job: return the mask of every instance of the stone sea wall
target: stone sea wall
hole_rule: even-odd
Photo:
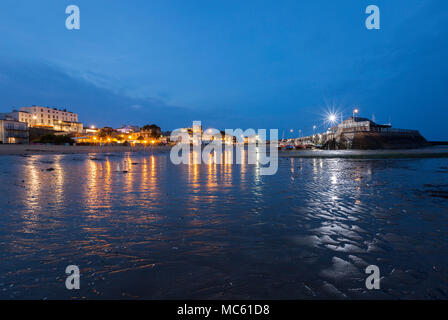
[[[413,132],[405,132],[407,133],[399,132],[357,132],[350,134],[341,134],[340,141],[341,148],[358,149],[364,150],[369,149],[409,149],[429,146],[429,144],[423,136],[417,131]]]

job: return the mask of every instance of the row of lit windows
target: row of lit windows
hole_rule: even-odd
[[[74,114],[70,112],[60,111],[61,110],[43,109],[41,107],[40,112],[39,112],[39,108],[33,108],[33,110],[35,113],[40,113],[40,114],[41,117],[45,116],[43,114],[46,110],[46,114],[50,117],[50,113],[53,113],[55,117],[56,116],[64,116],[63,120],[70,121],[77,121],[77,116]]]
[[[19,117],[20,121],[31,121],[32,119],[32,117],[30,116],[21,116],[23,117]],[[61,117],[60,121],[61,120],[65,121],[69,121],[76,122],[76,118],[75,117],[71,118]],[[59,117],[60,116],[57,116],[53,115],[53,119],[58,120],[59,120]],[[44,118],[43,114],[42,116],[41,114],[41,120],[45,119]],[[48,116],[49,120],[51,117],[49,114]]]
[[[49,113],[57,113],[61,112],[63,115],[67,115],[68,117],[68,115],[73,113],[69,112],[57,110],[46,109],[46,112]],[[44,112],[44,109],[39,110],[42,112]],[[35,111],[38,111],[37,108],[34,108]]]

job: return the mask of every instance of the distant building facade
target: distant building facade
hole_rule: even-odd
[[[392,132],[392,125],[386,125],[378,124],[374,122],[369,119],[360,117],[350,117],[337,126],[338,131],[343,132],[359,131],[374,132]]]
[[[115,130],[122,134],[126,134],[140,131],[140,128],[138,126],[128,125],[122,125],[122,127]]]
[[[65,110],[60,110],[56,108],[52,108],[40,106],[33,106],[31,107],[21,107],[20,110],[12,110],[14,111],[8,114],[18,121],[27,123],[29,127],[38,127],[52,129],[52,130],[79,133],[83,133],[83,124],[78,121],[78,114]]]
[[[25,144],[29,143],[29,131],[28,126],[26,122],[21,122],[16,120],[12,117],[3,113],[0,117],[0,143],[5,144]]]
[[[148,126],[144,126],[144,127],[140,129],[140,136],[141,136],[146,139],[148,139],[159,138],[162,134],[161,128],[156,125],[152,125]]]

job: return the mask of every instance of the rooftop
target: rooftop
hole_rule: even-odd
[[[384,125],[378,124],[367,118],[361,117],[354,116],[356,117],[351,116],[342,122],[343,123],[345,123],[349,121],[354,122],[370,122],[371,127],[372,126],[381,127],[391,127],[391,125]]]
[[[43,108],[47,109],[51,109],[53,110],[65,112],[69,113],[73,113],[74,112],[68,111],[66,110],[68,109],[59,109],[56,107],[48,107],[36,105],[32,105],[31,107]],[[29,108],[30,108],[30,107],[26,107]]]

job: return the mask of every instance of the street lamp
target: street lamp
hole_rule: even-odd
[[[356,116],[359,112],[359,111],[356,107],[353,111],[353,120],[355,120],[355,114]]]

